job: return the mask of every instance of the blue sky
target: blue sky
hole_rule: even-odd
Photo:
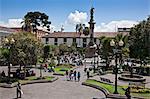
[[[27,12],[32,11],[38,11],[46,13],[49,17],[49,19],[52,23],[52,26],[56,27],[55,28],[55,30],[59,30],[59,29],[63,24],[66,31],[74,31],[74,26],[76,23],[75,19],[73,22],[68,23],[68,20],[70,21],[73,19],[68,19],[70,14],[72,13],[74,16],[70,18],[76,18],[76,14],[79,21],[80,19],[80,15],[81,13],[81,22],[85,23],[89,21],[89,10],[92,5],[95,9],[95,13],[94,16],[96,23],[97,28],[101,29],[108,26],[110,24],[108,23],[118,24],[119,22],[130,21],[136,21],[134,22],[140,21],[147,18],[147,17],[150,13],[150,7],[149,9],[150,4],[149,0],[94,0],[91,2],[92,0],[0,0],[0,22],[4,24],[9,24],[8,20],[11,19],[18,19],[23,18],[23,17]],[[78,11],[78,15],[76,12],[74,11]]]

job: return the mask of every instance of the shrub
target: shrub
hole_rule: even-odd
[[[5,83],[12,82],[10,83],[16,82],[19,80],[17,78],[13,78],[3,77],[1,78],[0,79],[0,83]]]

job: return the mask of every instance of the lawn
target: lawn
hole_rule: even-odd
[[[45,76],[41,78],[40,77],[32,76],[31,77],[27,77],[23,80],[19,80],[21,84],[22,83],[29,82],[29,81],[42,80],[51,80],[55,77],[49,76]]]
[[[113,93],[115,88],[116,87],[108,84],[98,82],[94,80],[87,80],[86,83],[87,83],[99,86],[107,90],[111,93]],[[125,93],[125,91],[121,88],[123,87],[117,87],[118,89],[119,94],[124,95]]]
[[[69,64],[61,64],[63,65],[56,66],[54,69],[55,73],[64,75],[67,70],[69,71],[72,70],[73,66]]]
[[[113,93],[115,88],[114,87],[113,85],[102,83],[95,80],[86,80],[86,84],[87,83],[99,86],[107,90],[112,94]],[[132,96],[141,97],[145,97],[143,98],[149,99],[150,95],[150,93],[131,93]],[[127,86],[119,86],[117,87],[118,89],[119,94],[124,95],[125,94],[125,90],[122,88],[127,88]]]
[[[63,74],[64,75],[67,70],[68,70],[68,71],[72,69],[73,68],[65,67],[55,67],[54,69],[55,73],[59,74]]]

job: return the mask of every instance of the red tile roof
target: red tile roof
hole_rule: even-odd
[[[16,30],[6,27],[0,26],[0,30],[5,32],[9,32],[11,33],[18,32]]]
[[[80,37],[84,38],[87,37],[85,38],[90,37],[90,35],[86,36],[83,34],[80,36],[80,34],[75,32],[55,32],[48,35],[42,37],[45,38],[47,37],[52,38],[56,38],[54,37],[63,38],[71,38],[76,37],[76,38]],[[118,34],[120,33],[118,32],[94,32],[94,37],[97,37],[95,38],[103,36],[109,37],[113,37],[117,35]],[[129,33],[127,32],[122,32],[123,35],[127,35]]]

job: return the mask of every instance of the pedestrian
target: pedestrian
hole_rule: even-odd
[[[90,73],[89,75],[89,70],[87,70],[87,79],[89,79]]]
[[[84,72],[88,71],[87,70],[87,68],[84,68]]]
[[[4,77],[6,76],[4,71],[2,71],[1,76]]]
[[[78,72],[74,71],[74,79],[76,82],[76,73]]]
[[[131,99],[130,90],[130,86],[126,89],[125,94],[127,98],[127,99]]]
[[[66,78],[68,81],[68,74],[69,76],[68,70],[66,70]]]
[[[21,96],[23,93],[23,91],[21,89],[21,85],[19,81],[18,82],[18,83],[16,87],[17,89],[17,98],[21,98]]]
[[[71,78],[72,74],[72,69],[69,73],[69,79],[72,80]]]
[[[74,76],[73,70],[71,73],[71,80],[73,80]]]
[[[78,83],[80,80],[80,76],[81,76],[80,72],[77,73]]]

